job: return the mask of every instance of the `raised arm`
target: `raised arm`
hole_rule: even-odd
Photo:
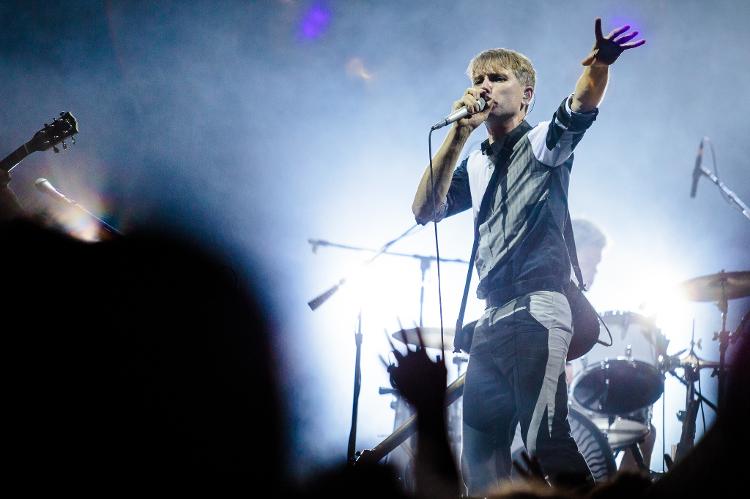
[[[601,18],[596,18],[595,23],[595,35],[596,39],[593,49],[582,62],[584,69],[576,85],[571,103],[571,110],[575,112],[588,112],[598,107],[604,97],[609,77],[609,67],[626,50],[644,45],[645,40],[631,41],[638,35],[638,31],[628,32],[631,26],[627,25],[618,28],[609,33],[606,37],[602,35]]]

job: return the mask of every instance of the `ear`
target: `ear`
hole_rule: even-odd
[[[522,99],[524,104],[528,106],[531,102],[533,98],[534,94],[534,90],[532,87],[528,86],[524,88],[523,93]]]

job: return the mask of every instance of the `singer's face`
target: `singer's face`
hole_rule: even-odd
[[[525,115],[525,108],[528,103],[524,99],[525,92],[534,92],[530,87],[523,87],[512,71],[498,66],[488,66],[476,68],[473,74],[472,83],[474,87],[480,90],[490,109],[490,115],[504,120],[520,115]]]

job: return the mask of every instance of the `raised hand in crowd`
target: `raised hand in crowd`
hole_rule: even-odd
[[[418,329],[420,346],[413,351],[408,348],[404,355],[391,344],[397,363],[388,367],[392,384],[408,402],[414,406],[417,416],[417,454],[415,468],[417,495],[421,497],[439,498],[444,497],[458,497],[460,485],[457,469],[450,447],[446,428],[445,403],[447,372],[443,358],[432,361],[427,354],[421,334]],[[401,330],[403,342],[407,344],[405,332]]]

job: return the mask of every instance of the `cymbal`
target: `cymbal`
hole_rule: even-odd
[[[404,329],[403,332],[399,331],[391,334],[392,337],[400,342],[404,342],[403,334],[406,338],[406,344],[416,346],[420,346],[419,337],[417,331],[418,329],[421,333],[425,348],[432,348],[441,349],[441,335],[439,327],[423,327],[419,328]],[[453,341],[455,334],[455,327],[443,327],[445,347],[446,352],[453,349]]]
[[[690,300],[695,301],[718,302],[748,296],[750,296],[750,271],[745,271],[725,272],[723,271],[718,273],[694,278],[683,282],[681,286]]]

